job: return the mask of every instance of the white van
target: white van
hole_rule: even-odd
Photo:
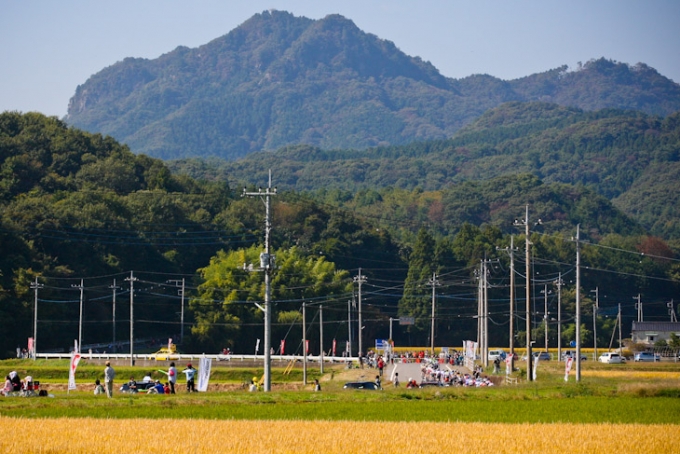
[[[494,361],[498,358],[503,361],[506,357],[506,352],[502,349],[492,349],[494,350],[489,350],[488,355],[489,362],[490,361]]]
[[[623,363],[623,359],[619,353],[610,352],[606,352],[601,355],[598,359],[599,362],[610,364],[619,364]]]

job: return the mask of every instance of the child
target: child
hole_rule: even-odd
[[[96,379],[95,384],[94,394],[97,395],[106,393],[105,392],[104,388],[101,384],[100,380],[98,379]]]

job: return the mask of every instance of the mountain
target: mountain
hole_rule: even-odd
[[[405,144],[417,141],[447,139],[490,109],[511,101],[545,101],[587,110],[610,108],[631,109],[664,116],[680,110],[680,86],[642,63],[632,66],[603,59],[593,60],[570,72],[566,66],[512,81],[504,81],[488,75],[474,75],[461,79],[445,78],[432,64],[402,53],[395,44],[359,30],[352,21],[335,14],[315,21],[276,10],[258,14],[227,34],[193,50],[182,46],[153,60],[128,58],[100,71],[78,87],[69,104],[67,123],[86,130],[108,134],[129,145],[134,152],[167,159],[214,156],[233,160],[255,151],[274,150],[288,145],[307,144],[325,149],[374,147]]]

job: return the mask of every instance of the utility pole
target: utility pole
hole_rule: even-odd
[[[116,284],[116,280],[114,277],[113,285],[108,287],[113,290],[112,301],[112,326],[113,324],[112,333],[112,348],[115,352],[116,348],[116,292],[119,287]]]
[[[514,321],[515,299],[515,281],[514,258],[514,252],[517,250],[514,246],[514,235],[511,235],[511,241],[509,250],[510,258],[510,308],[509,331],[509,349],[514,359]]]
[[[34,315],[33,338],[33,358],[35,362],[37,355],[37,332],[38,310],[38,290],[44,286],[38,283],[38,278],[36,275],[35,279],[35,283],[31,283],[31,287],[34,291]]]
[[[275,263],[275,258],[271,253],[270,239],[271,231],[271,197],[276,195],[276,189],[271,186],[272,180],[271,171],[270,169],[268,187],[264,189],[259,188],[258,192],[249,192],[244,188],[242,196],[259,197],[263,200],[265,207],[265,251],[260,254],[260,268],[264,271],[265,281],[264,312],[264,392],[271,392],[271,319],[272,315],[271,306],[271,276]]]
[[[73,288],[78,288],[80,291],[80,303],[79,308],[80,306],[79,315],[79,328],[78,343],[79,353],[82,346],[82,336],[83,314],[83,303],[84,289],[83,280],[81,278],[80,285],[72,285]]]
[[[478,290],[477,295],[478,307],[477,322],[478,320],[477,340],[480,353],[480,358],[484,357],[483,356],[483,349],[484,351],[483,342],[484,335],[483,332],[483,323],[482,319],[483,315],[483,277],[483,261],[480,261],[480,265],[478,279]]]
[[[430,279],[428,283],[432,288],[432,297],[431,320],[431,357],[435,358],[434,357],[434,352],[435,352],[434,348],[435,340],[434,342],[435,332],[435,311],[436,295],[435,288],[439,283],[436,278],[436,273],[433,272],[432,278]],[[390,330],[390,336],[391,334],[391,329]],[[391,328],[391,323],[389,327]]]
[[[483,337],[483,363],[485,368],[488,367],[488,316],[489,312],[488,307],[488,263],[485,256],[482,269],[483,269],[482,283],[483,281],[483,294],[482,298],[483,308],[483,318],[482,320],[484,336]]]
[[[643,322],[643,312],[641,300],[641,296],[639,293],[637,296],[632,298],[637,300],[635,307],[637,310],[637,321],[639,322]]]
[[[348,334],[347,353],[347,357],[350,358],[352,357],[352,352],[351,341],[352,337],[351,322],[351,300],[348,300]]]
[[[530,234],[529,211],[529,205],[526,205],[525,219],[521,222],[515,221],[515,226],[524,225],[525,229],[525,265],[526,287],[526,340],[527,376],[529,381],[533,381],[532,366],[531,328],[531,297],[530,293],[531,284],[530,261]]]
[[[667,303],[667,306],[669,310],[670,320],[671,323],[677,322],[677,319],[676,314],[674,308],[674,302],[672,298],[671,301]]]
[[[179,288],[181,282],[181,289],[177,292],[181,297],[180,324],[180,338],[179,343],[181,344],[183,340],[184,336],[184,317],[185,295],[185,277],[180,280],[169,280],[165,282],[172,284]]]
[[[307,353],[306,330],[306,304],[304,301],[302,304],[302,332],[303,344],[302,348],[303,356],[303,385],[307,385]]]
[[[619,302],[618,307],[618,324],[619,344],[619,352],[621,355],[622,351],[622,318],[621,309],[621,305]]]
[[[561,338],[561,289],[563,282],[561,276],[561,271],[558,276],[558,280],[554,283],[557,287],[558,291],[558,305],[557,309],[558,313],[557,317],[558,319],[558,332],[557,336],[558,344],[558,357],[560,361],[562,357]]]
[[[358,275],[353,278],[354,282],[358,283],[358,355],[360,363],[362,362],[363,348],[362,337],[363,337],[362,314],[362,284],[366,282],[366,277],[361,275],[361,267],[358,270]]]
[[[576,304],[575,313],[575,330],[576,352],[576,381],[580,383],[581,377],[581,319],[580,296],[580,224],[577,224],[577,228],[575,240],[576,248],[576,287],[575,306]]]
[[[319,307],[320,326],[319,324],[320,336],[320,373],[323,374],[324,372],[324,355],[323,332],[323,307],[321,304]]]
[[[548,319],[549,315],[548,310],[548,291],[547,284],[544,284],[544,291],[543,289],[544,295],[544,339],[545,351],[548,352],[549,348],[548,343],[549,339],[548,332]]]
[[[134,309],[134,282],[138,279],[133,276],[133,271],[130,272],[130,277],[125,279],[130,282],[130,366],[134,366]]]
[[[390,324],[389,325],[389,338],[390,342],[393,342],[393,336],[392,323],[394,319],[391,316],[389,319]]]
[[[590,293],[595,293],[595,304],[593,307],[593,333],[594,341],[593,339],[594,345],[594,360],[597,360],[598,356],[597,351],[597,315],[599,308],[599,287],[595,287],[596,289]]]
[[[514,258],[514,252],[518,250],[514,246],[514,235],[511,235],[510,247],[508,248],[501,249],[497,247],[497,250],[503,250],[509,253],[510,259],[510,303],[509,326],[509,347],[511,362],[511,370],[514,370],[514,348],[515,329],[514,325],[515,311],[515,281]]]

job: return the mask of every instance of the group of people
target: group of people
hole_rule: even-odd
[[[19,395],[24,387],[24,382],[19,378],[19,374],[14,370],[5,376],[5,384],[0,392],[4,396],[10,396],[13,394]]]
[[[493,382],[488,377],[483,375],[484,369],[480,366],[476,367],[472,374],[466,373],[461,373],[460,371],[440,368],[437,363],[432,363],[428,365],[424,365],[421,369],[421,375],[422,381],[437,382],[450,386],[463,386],[474,387],[493,386]]]
[[[150,373],[145,376],[142,381],[142,385],[137,383],[133,376],[129,381],[121,387],[120,392],[136,393],[140,391],[144,391],[155,394],[175,394],[175,388],[177,381],[177,370],[174,362],[171,362],[167,372],[159,371],[167,375],[168,379],[164,384],[159,380],[153,380]],[[110,399],[113,395],[113,383],[115,376],[115,371],[111,365],[110,361],[107,361],[104,373],[104,386],[99,379],[96,379],[94,393],[96,395],[105,393]],[[187,392],[196,392],[195,383],[195,376],[197,371],[190,362],[182,372],[185,373]]]
[[[46,391],[39,391],[39,382],[33,380],[31,376],[27,376],[22,380],[16,371],[11,371],[5,378],[4,386],[0,391],[0,395],[5,396],[21,396],[25,397],[41,395],[47,395]]]

